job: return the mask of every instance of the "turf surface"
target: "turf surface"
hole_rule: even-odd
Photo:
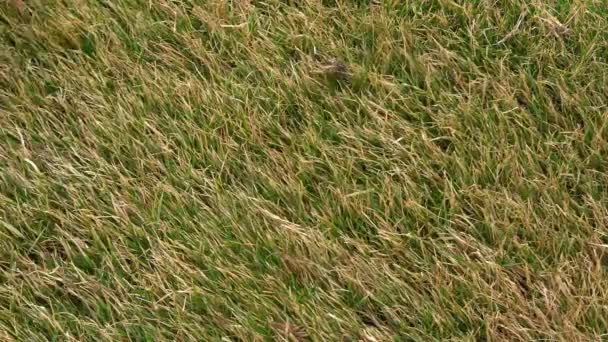
[[[601,340],[608,331],[608,5],[606,1],[455,1],[449,0],[355,1],[5,0],[0,3],[0,341],[289,340],[293,341],[486,340]]]

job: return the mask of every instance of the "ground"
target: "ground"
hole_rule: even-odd
[[[586,341],[607,338],[608,327],[608,3],[600,0],[560,1],[467,1],[445,0],[364,1],[294,0],[241,1],[129,0],[5,0],[0,3],[0,337],[3,341],[161,341],[246,341],[279,340],[303,341],[554,340]]]

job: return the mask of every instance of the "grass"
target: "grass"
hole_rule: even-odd
[[[0,9],[0,339],[10,341],[309,340],[381,341],[472,340],[602,340],[608,332],[608,3],[599,0],[453,1],[449,0],[361,1],[299,0],[285,1],[3,0]]]

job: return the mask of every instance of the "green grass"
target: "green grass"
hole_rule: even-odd
[[[0,9],[0,340],[26,341],[293,340],[301,341],[554,340],[587,341],[605,339],[608,333],[608,3],[599,0],[555,1],[327,1],[315,0],[285,1],[3,0]]]

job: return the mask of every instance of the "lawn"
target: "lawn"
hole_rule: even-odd
[[[392,1],[268,0],[6,0],[0,1],[0,341],[430,341],[435,340],[504,341],[556,340],[585,341],[608,339],[608,2],[601,0],[476,0],[396,0]]]

